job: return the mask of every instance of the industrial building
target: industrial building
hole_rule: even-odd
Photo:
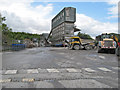
[[[74,22],[75,24],[76,18],[76,8],[70,7],[66,7],[56,15],[52,20],[52,26],[51,31],[49,37],[51,36],[51,41],[53,45],[62,45],[64,43],[64,39],[68,37],[70,37],[74,35],[74,31],[78,29],[75,29]]]

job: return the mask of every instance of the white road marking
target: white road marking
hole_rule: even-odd
[[[112,71],[108,69],[103,67],[99,67],[98,69],[108,72]]]
[[[27,49],[28,51],[31,50],[37,50],[37,48],[33,48],[31,49]]]
[[[114,69],[118,70],[120,68],[116,67],[111,67]]]
[[[33,73],[38,73],[38,70],[36,69],[31,69],[27,70],[27,72],[28,74]]]
[[[56,69],[47,69],[48,72],[60,72]]]
[[[7,74],[16,74],[17,72],[17,70],[8,70],[4,73]]]
[[[66,70],[69,72],[78,72],[76,69],[72,68],[67,68]]]
[[[105,59],[105,56],[98,56],[100,57],[98,58]]]
[[[49,72],[45,69],[38,68],[38,72],[41,73],[46,73]]]
[[[96,72],[96,71],[90,68],[83,68],[85,71],[90,72]]]
[[[32,78],[26,78],[22,79],[22,82],[33,82],[35,80]]]
[[[11,82],[11,79],[3,79],[5,80],[0,80],[0,83]]]
[[[102,78],[100,79],[105,78],[107,77],[99,76],[92,77],[94,76],[90,77],[93,78],[97,78],[95,79]]]

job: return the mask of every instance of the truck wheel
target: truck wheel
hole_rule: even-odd
[[[115,50],[111,50],[111,53],[114,54],[115,54]]]
[[[70,46],[69,44],[68,49],[70,49],[71,51],[72,47],[71,44]]]
[[[115,52],[117,56],[119,56],[119,52],[118,47],[117,47]]]
[[[77,50],[81,49],[80,48],[80,46],[78,45],[74,45],[74,49]]]
[[[93,48],[89,45],[86,45],[85,48],[87,50],[91,50]]]
[[[120,56],[120,49],[118,49],[118,56]]]
[[[98,53],[101,53],[101,49],[99,47],[98,49]]]
[[[120,48],[118,48],[118,56],[120,56]]]

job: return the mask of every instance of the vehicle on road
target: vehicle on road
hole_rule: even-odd
[[[120,42],[118,42],[116,49],[116,55],[119,56],[120,56]]]
[[[70,49],[78,50],[82,49],[89,50],[93,48],[93,44],[91,43],[82,43],[82,42],[81,38],[77,36],[72,36],[74,37],[70,37],[69,43],[67,40],[64,41],[68,43],[69,50]]]
[[[116,55],[119,56],[120,56],[120,34],[114,34],[111,36],[112,40],[113,38],[116,43]]]
[[[111,38],[111,34],[104,33],[96,37],[96,39],[98,42],[98,53],[100,53],[106,51],[107,51],[114,54],[116,49],[116,41],[115,43],[114,39]]]

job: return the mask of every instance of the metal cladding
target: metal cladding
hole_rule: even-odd
[[[72,7],[66,7],[56,15],[52,20],[52,31],[51,29],[52,33],[52,42],[54,45],[57,44],[63,44],[64,39],[65,37],[69,37],[73,35],[74,35],[74,23],[76,20],[76,9]]]
[[[76,9],[71,7],[67,7],[65,8],[55,16],[52,20],[52,29],[64,22],[69,22],[74,23],[76,20]]]

